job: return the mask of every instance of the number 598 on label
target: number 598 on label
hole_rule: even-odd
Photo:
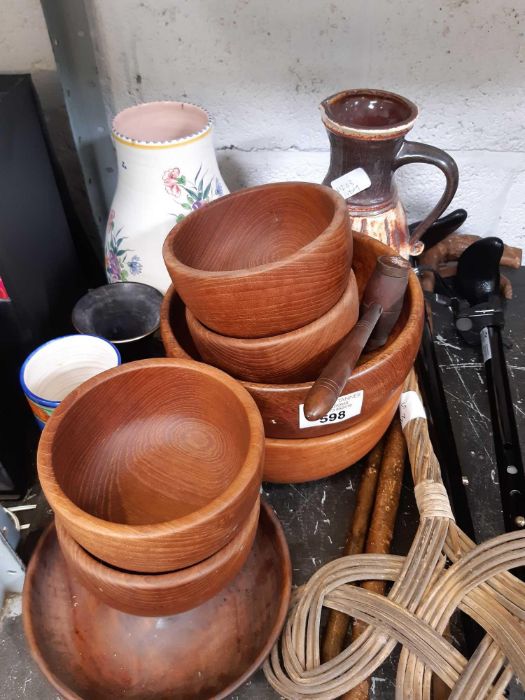
[[[299,404],[299,428],[302,429],[333,423],[334,424],[348,419],[360,414],[362,407],[364,391],[362,390],[341,396],[336,402],[330,412],[318,420],[310,421],[305,417],[304,410],[304,404]]]

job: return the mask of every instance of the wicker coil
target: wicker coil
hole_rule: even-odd
[[[432,677],[435,673],[450,689],[450,700],[503,699],[506,686],[515,674],[525,687],[525,584],[509,573],[509,569],[525,565],[525,532],[506,533],[476,546],[455,524],[437,460],[430,441],[424,411],[417,410],[401,416],[410,459],[420,520],[418,530],[407,556],[363,554],[342,557],[322,567],[297,591],[280,639],[274,647],[264,667],[267,679],[278,693],[289,699],[329,700],[341,696],[371,675],[384,661],[398,644],[402,645],[396,680],[396,699],[430,700]],[[340,611],[369,625],[363,634],[334,658],[322,664],[320,652],[321,614],[323,607]],[[486,633],[472,657],[468,660],[443,636],[453,613],[459,609],[474,619]],[[351,584],[364,580],[393,581],[387,597],[370,592]],[[420,401],[416,377],[412,370],[405,384],[405,395]]]

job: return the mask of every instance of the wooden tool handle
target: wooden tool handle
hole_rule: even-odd
[[[322,371],[319,377],[310,390],[305,400],[304,411],[306,418],[311,421],[318,420],[328,413],[338,399],[382,313],[382,306],[377,303],[371,303],[366,309],[355,326],[345,338],[337,351]]]
[[[503,255],[500,262],[501,265],[515,269],[520,269],[522,262],[522,249],[517,247],[512,247],[505,244],[504,249]]]
[[[433,270],[425,270],[420,277],[422,288],[426,291],[433,292],[435,285],[435,271],[439,272],[440,276],[445,278],[456,275],[457,267],[456,262],[464,251],[474,243],[480,240],[480,236],[465,234],[451,234],[421,255],[419,265],[433,268]],[[500,265],[516,269],[520,268],[522,260],[522,252],[520,248],[504,245],[503,254],[500,261]],[[512,298],[512,288],[510,283],[505,285],[501,292],[505,298]]]

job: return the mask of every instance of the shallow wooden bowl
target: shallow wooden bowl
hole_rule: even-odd
[[[192,610],[175,616],[155,618],[132,616],[110,608],[85,588],[69,573],[52,525],[41,539],[28,568],[23,597],[23,622],[29,649],[47,679],[66,700],[105,700],[124,697],[130,700],[159,700],[167,698],[198,700],[227,697],[256,671],[269,653],[281,630],[288,608],[291,585],[291,569],[288,548],[279,522],[269,507],[263,503],[256,539],[246,563],[232,583],[212,599]]]
[[[224,372],[194,361],[159,358],[129,363],[96,376],[68,395],[50,419],[40,441],[37,458],[40,483],[51,506],[76,541],[97,558],[122,569],[149,573],[170,571],[194,564],[212,555],[232,539],[248,516],[257,500],[261,481],[264,444],[263,426],[257,407],[246,390]]]
[[[264,338],[234,338],[216,333],[203,325],[187,307],[186,312],[186,319],[188,327],[201,358],[206,362],[224,370],[236,378],[258,382],[282,383],[297,382],[315,379],[337,348],[344,337],[356,323],[359,310],[359,303],[357,285],[353,271],[351,271],[348,285],[341,299],[324,315],[307,325],[290,332]]]
[[[352,234],[345,202],[341,196],[329,188],[311,183],[287,182],[249,188],[219,199],[192,213],[172,229],[164,244],[163,253],[167,269],[178,292],[192,313],[206,326],[224,335],[245,338],[263,337],[284,333],[303,326],[320,317],[336,304],[347,286],[352,257]]]
[[[424,315],[424,301],[419,282],[411,271],[402,313],[385,346],[373,353],[365,354],[342,392],[346,395],[363,390],[361,413],[339,423],[326,423],[305,428],[299,427],[299,405],[303,403],[313,383],[277,384],[242,382],[255,400],[263,418],[266,437],[275,438],[303,438],[330,434],[357,424],[375,414],[402,385],[414,362],[421,339]],[[161,335],[167,355],[173,357],[192,357],[199,360],[199,355],[187,328],[184,305],[172,286],[166,294],[161,309]],[[354,269],[360,297],[380,255],[393,254],[392,250],[376,240],[360,234],[354,234]]]
[[[357,424],[338,432],[322,436],[302,439],[284,439],[266,438],[266,452],[263,479],[268,482],[281,483],[297,483],[319,479],[338,473],[362,459],[376,444],[388,428],[397,408],[402,388],[400,386],[373,415]]]
[[[198,606],[218,593],[237,575],[247,559],[256,534],[259,515],[259,500],[248,517],[231,541],[210,557],[192,566],[172,572],[155,574],[140,574],[111,567],[92,556],[73,539],[57,518],[55,525],[60,546],[69,569],[87,589],[109,606],[130,614],[145,616],[163,616],[184,612]]]

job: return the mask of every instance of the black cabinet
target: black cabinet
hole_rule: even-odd
[[[86,290],[85,277],[64,211],[63,201],[58,188],[42,121],[30,76],[24,75],[0,76],[0,281],[0,378],[1,398],[0,425],[0,495],[12,491],[23,493],[34,478],[34,453],[39,434],[18,382],[18,370],[26,355],[39,344],[55,336],[70,332],[70,311],[75,302]]]

